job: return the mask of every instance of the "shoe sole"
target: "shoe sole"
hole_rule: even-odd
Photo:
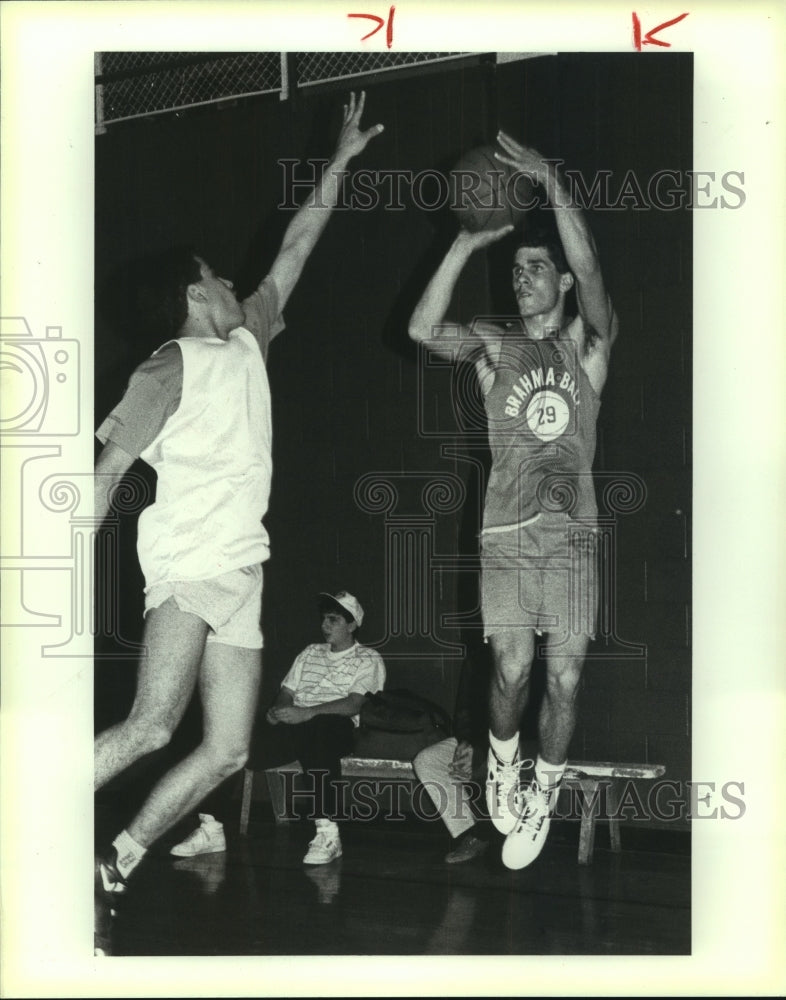
[[[454,856],[449,854],[444,858],[444,862],[448,864],[456,864],[465,863],[478,857],[484,854],[488,848],[488,844],[485,845],[465,854]]]
[[[195,857],[201,855],[226,852],[226,845],[221,846],[216,846],[187,852],[180,850],[176,847],[171,849],[169,853],[172,856],[180,858]]]
[[[320,861],[309,861],[304,858],[302,863],[310,867],[313,866],[319,866],[329,864],[341,858],[342,856],[342,852],[340,852],[333,857]]]
[[[517,825],[520,817],[511,811],[503,816],[503,810],[496,804],[496,793],[487,793],[486,803],[492,825],[501,833],[506,836],[513,832]]]
[[[550,816],[546,823],[546,830],[541,839],[540,844],[536,852],[532,856],[521,861],[514,856],[512,859],[506,856],[506,847],[509,845],[507,840],[503,846],[501,854],[502,863],[510,870],[521,870],[532,864],[541,854],[546,842],[550,828]],[[511,847],[510,851],[514,850]]]

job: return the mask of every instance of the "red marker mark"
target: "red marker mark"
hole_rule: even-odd
[[[641,25],[637,15],[634,11],[632,14],[633,25],[634,47],[640,52],[643,45],[655,45],[663,47],[671,47],[671,43],[660,40],[654,37],[658,33],[666,28],[676,24],[688,16],[687,12],[682,14],[675,18],[661,24],[647,32],[643,39],[641,35]]]
[[[351,18],[363,18],[372,20],[377,22],[376,27],[372,29],[369,33],[362,37],[360,41],[364,41],[379,31],[385,24],[385,19],[377,15],[371,14],[354,13],[346,15]],[[391,48],[393,39],[393,21],[395,10],[395,6],[391,6],[387,20],[386,38],[387,48]]]

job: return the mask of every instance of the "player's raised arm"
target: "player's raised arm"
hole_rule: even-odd
[[[584,325],[591,328],[591,337],[584,336],[581,346],[587,354],[597,354],[607,361],[609,350],[617,335],[617,318],[604,283],[596,245],[583,212],[573,200],[569,191],[559,178],[556,168],[533,149],[522,146],[501,131],[496,139],[508,155],[496,154],[499,160],[531,176],[544,187],[550,203],[554,209],[555,219],[567,262],[575,280],[579,310]]]
[[[294,216],[285,233],[280,250],[271,268],[270,275],[274,280],[277,288],[279,309],[283,309],[302,271],[306,261],[317,242],[337,202],[340,189],[350,159],[362,151],[370,140],[382,132],[385,126],[378,124],[364,131],[359,128],[365,102],[365,92],[361,92],[357,102],[353,91],[348,104],[344,105],[343,120],[335,152],[326,167],[314,190]]]
[[[508,225],[498,229],[472,233],[461,229],[427,286],[412,315],[408,328],[410,338],[418,343],[423,343],[440,356],[456,361],[456,351],[461,337],[469,335],[469,330],[457,324],[446,322],[446,315],[458,277],[473,252],[495,242],[509,233],[513,227]],[[473,333],[478,334],[479,330],[473,326]]]

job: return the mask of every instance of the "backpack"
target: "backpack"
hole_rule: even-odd
[[[448,737],[451,731],[451,717],[440,705],[406,689],[397,689],[368,694],[359,712],[360,727],[355,736],[355,753],[359,756],[383,759],[412,760],[422,749]]]

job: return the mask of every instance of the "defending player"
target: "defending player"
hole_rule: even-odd
[[[134,373],[125,397],[97,432],[105,444],[96,465],[96,518],[100,523],[108,512],[111,492],[138,455],[157,470],[156,502],[139,519],[138,552],[145,579],[145,654],[139,665],[136,697],[129,718],[98,735],[95,744],[95,784],[97,789],[145,754],[167,745],[197,685],[203,703],[203,742],[160,780],[139,812],[96,864],[97,942],[99,953],[108,951],[106,903],[120,893],[150,846],[246,761],[260,680],[262,564],[268,557],[268,537],[261,521],[267,509],[271,472],[270,393],[264,364],[271,339],[284,327],[280,314],[335,206],[347,165],[384,126],[359,130],[366,94],[350,95],[336,149],[314,191],[290,222],[271,270],[250,298],[239,304],[230,282],[218,276],[205,261],[188,253],[165,255],[153,286],[158,314],[169,318],[169,341]]]
[[[618,322],[605,287],[595,245],[587,223],[554,169],[538,153],[499,133],[500,161],[530,175],[546,191],[558,233],[527,234],[514,256],[512,279],[520,320],[515,323],[475,323],[470,330],[444,321],[457,279],[471,254],[508,234],[513,227],[475,233],[459,232],[413,313],[409,336],[443,356],[459,362],[471,350],[484,400],[492,461],[485,499],[481,545],[481,598],[485,637],[492,647],[494,667],[489,700],[490,738],[487,796],[491,819],[506,836],[501,857],[509,868],[522,868],[538,857],[546,838],[576,719],[576,695],[589,639],[594,634],[597,596],[594,548],[597,511],[591,472],[600,402]],[[519,722],[527,700],[536,633],[548,633],[546,648],[547,683],[539,720],[539,750],[531,782],[520,784]],[[573,319],[565,315],[565,297],[575,283],[579,314]]]

